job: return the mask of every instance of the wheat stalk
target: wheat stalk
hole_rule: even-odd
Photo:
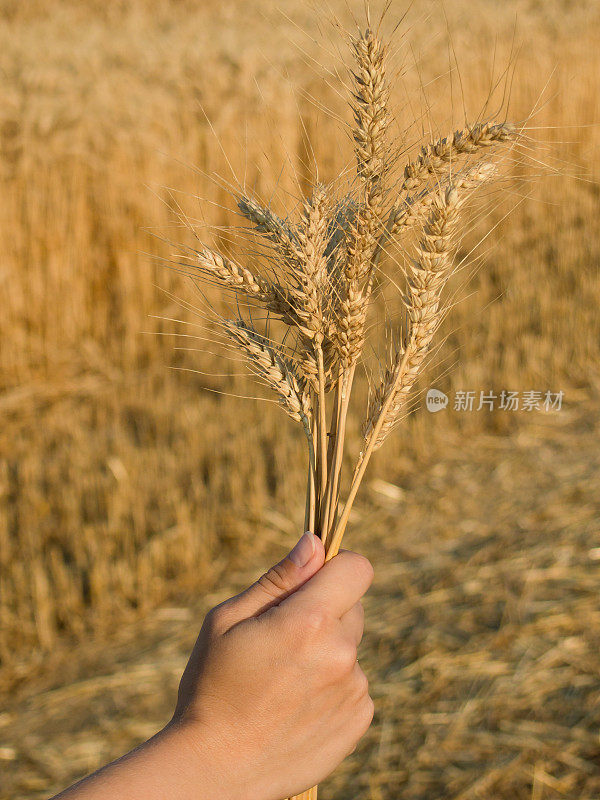
[[[440,303],[442,291],[452,272],[452,246],[459,224],[461,207],[465,201],[458,188],[452,183],[447,189],[439,191],[432,202],[429,216],[423,228],[423,234],[417,247],[417,258],[409,265],[408,290],[405,300],[410,324],[407,341],[399,347],[379,386],[371,400],[365,425],[364,443],[354,473],[347,501],[331,541],[332,550],[339,549],[351,508],[372,453],[379,448],[393,427],[406,400],[428,352],[430,344],[441,319]],[[462,185],[472,187],[490,177],[493,170],[485,167]]]
[[[430,343],[441,320],[440,304],[442,291],[452,271],[451,251],[459,220],[459,212],[468,191],[491,179],[496,170],[492,163],[484,163],[455,178],[445,190],[441,189],[422,198],[417,216],[423,215],[428,207],[429,215],[423,227],[423,234],[417,247],[417,258],[409,265],[408,292],[405,299],[410,325],[407,343],[398,348],[393,364],[389,367],[380,386],[376,391],[370,403],[365,424],[365,448],[369,447],[370,439],[381,416],[381,423],[373,446],[375,450],[379,448],[397,420],[400,411],[404,405],[428,351]]]

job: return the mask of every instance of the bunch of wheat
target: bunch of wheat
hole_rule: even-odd
[[[390,140],[389,86],[386,80],[386,47],[367,21],[367,27],[350,38],[353,57],[351,107],[353,114],[352,132],[356,162],[356,180],[353,190],[340,199],[332,186],[317,183],[303,205],[299,220],[283,219],[244,192],[237,196],[239,212],[249,221],[256,247],[249,248],[246,265],[202,245],[185,260],[185,271],[237,294],[238,317],[216,320],[225,339],[246,362],[251,372],[272,390],[288,416],[302,424],[308,447],[308,477],[305,528],[322,537],[329,560],[338,552],[355,498],[371,456],[398,422],[443,315],[443,290],[454,271],[458,235],[464,225],[463,207],[474,191],[493,177],[496,168],[490,159],[498,147],[519,138],[515,128],[505,122],[475,124],[424,146],[417,158],[406,164],[399,180],[391,177],[399,156]],[[363,427],[363,440],[345,502],[340,505],[340,484],[347,419],[356,367],[362,356],[369,308],[373,306],[375,282],[382,253],[409,231],[418,231],[404,270],[406,321],[403,334],[370,397]],[[296,799],[316,800],[316,786]]]

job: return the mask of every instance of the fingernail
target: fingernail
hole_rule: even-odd
[[[310,561],[315,551],[315,538],[313,533],[306,531],[298,542],[290,552],[288,558],[298,567],[303,567]]]

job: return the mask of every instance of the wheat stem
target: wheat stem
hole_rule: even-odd
[[[322,526],[322,538],[325,545],[329,537],[332,518],[338,505],[340,482],[340,475],[342,466],[347,416],[355,370],[355,364],[350,369],[344,372],[340,380],[338,413],[336,421],[336,435],[331,469],[327,487],[324,505],[324,520]]]
[[[341,515],[337,523],[326,552],[326,561],[330,560],[338,553],[356,495],[374,449],[375,444],[375,440],[371,439],[368,443],[366,451],[360,454],[359,459],[354,471],[348,496]],[[374,431],[376,437],[383,423],[383,416],[380,416],[376,423]],[[391,401],[391,396],[386,399],[382,410],[384,414]]]
[[[317,480],[317,471],[314,458],[313,461],[309,466],[310,470],[310,486],[309,509],[309,525],[307,529],[314,533],[316,524],[318,507],[320,499],[317,490],[318,485]],[[316,439],[316,419],[313,418],[312,429],[312,437],[313,443]]]
[[[326,489],[328,477],[327,452],[327,427],[326,412],[325,389],[325,374],[322,349],[320,345],[316,349],[316,353],[318,372],[318,386],[317,417],[319,425],[318,436],[320,460],[320,476],[321,496],[324,497]]]

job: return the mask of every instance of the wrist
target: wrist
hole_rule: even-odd
[[[130,800],[166,800],[173,798],[185,800],[246,800],[241,793],[235,792],[230,784],[232,771],[225,758],[220,757],[210,737],[196,724],[192,728],[173,720],[157,734],[130,752],[61,793],[54,799],[77,800],[104,800],[108,797],[123,798]]]
[[[189,722],[175,719],[170,721],[158,735],[163,756],[167,763],[172,764],[177,782],[185,793],[183,796],[199,800],[248,800],[245,784],[240,775],[233,758],[234,752],[231,747],[218,736],[215,731],[210,731],[196,720]]]

